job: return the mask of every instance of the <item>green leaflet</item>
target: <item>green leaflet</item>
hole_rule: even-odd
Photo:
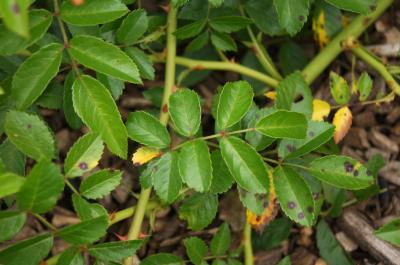
[[[126,14],[129,11],[127,7],[118,0],[85,0],[84,4],[78,6],[74,6],[71,1],[64,1],[61,7],[61,19],[70,24],[81,26],[87,26],[91,25],[104,24],[110,22],[119,18]]]
[[[221,51],[235,51],[237,50],[237,46],[235,42],[230,36],[230,35],[225,33],[213,32],[211,35],[211,41],[214,46]]]
[[[251,20],[245,17],[241,16],[218,16],[220,17],[211,18],[209,22],[211,27],[215,30],[219,32],[229,33],[237,31],[243,28],[244,28],[251,23]]]
[[[245,9],[249,16],[254,22],[257,27],[263,32],[271,36],[280,35],[286,34],[284,28],[280,26],[279,21],[278,14],[273,4],[273,0],[260,1],[258,0],[248,0],[245,5]],[[264,19],[268,17],[270,19]]]
[[[74,209],[78,216],[81,220],[87,220],[102,216],[108,216],[108,213],[106,209],[100,204],[87,202],[85,199],[75,194],[72,195],[72,200]]]
[[[325,122],[309,121],[308,126],[306,137],[305,139],[283,139],[280,143],[278,149],[279,156],[286,159],[299,157],[308,153],[316,149],[328,141],[333,137],[334,130],[334,126],[330,124]]]
[[[325,0],[329,3],[341,9],[358,13],[366,14],[371,12],[375,10],[376,5],[376,1],[374,0],[354,0],[350,1],[344,0]]]
[[[50,160],[55,157],[55,145],[52,133],[44,122],[38,116],[18,111],[9,111],[6,116],[5,121],[5,131],[10,141],[23,153],[37,161],[44,160]]]
[[[305,116],[301,113],[293,112],[282,110],[278,110],[266,116],[259,120],[255,126],[255,129],[259,132],[267,136],[275,138],[303,139],[306,137],[307,127],[307,120]]]
[[[290,256],[287,256],[281,260],[277,265],[289,265],[293,264],[291,262]]]
[[[143,242],[142,240],[130,240],[128,241],[114,242],[97,244],[92,246],[88,246],[88,251],[90,255],[104,261],[110,261],[119,262],[123,259],[133,255],[141,246]]]
[[[57,265],[84,265],[84,259],[78,247],[74,246],[73,246],[62,252],[57,262]]]
[[[310,87],[308,85],[305,81],[303,75],[298,71],[289,75],[283,80],[279,84],[276,95],[275,105],[276,109],[280,109],[293,111],[297,112],[302,113],[308,118],[306,119],[311,119],[313,110],[313,99]],[[299,101],[296,100],[301,97]]]
[[[373,184],[374,179],[371,173],[360,163],[354,159],[344,156],[329,155],[329,156],[322,157],[313,161],[308,169],[308,170],[312,175],[320,180],[336,187],[348,189],[352,190],[356,190],[365,188]]]
[[[396,245],[400,247],[400,219],[396,219],[392,221],[379,228],[379,229],[375,231],[375,235],[379,238],[386,241]]]
[[[36,213],[43,213],[49,211],[54,207],[64,188],[64,183],[62,175],[58,167],[50,162],[42,161],[36,164],[30,172],[20,190],[16,195],[17,203],[19,209]]]
[[[87,75],[83,75],[74,82],[73,89],[73,100],[75,111],[85,124],[91,129],[99,134],[110,150],[112,152],[120,157],[125,159],[127,156],[127,133],[119,112],[117,107],[109,91],[97,80]]]
[[[170,136],[166,127],[161,124],[155,117],[143,111],[137,111],[129,114],[126,124],[128,135],[131,139],[147,146],[158,148],[162,149],[168,147],[171,141]]]
[[[15,265],[36,265],[47,256],[53,245],[53,237],[49,234],[42,234],[35,237],[19,242],[4,249],[0,251],[0,264]]]
[[[208,147],[205,141],[198,139],[199,140],[190,141],[184,144],[179,150],[179,158],[178,162],[179,166],[179,172],[182,179],[189,187],[197,191],[201,192],[205,192],[209,190],[211,184],[212,178],[212,168],[210,156],[209,152]]]
[[[189,237],[184,240],[183,243],[184,244],[186,249],[186,253],[190,260],[194,265],[202,265],[203,263],[203,259],[206,255],[208,251],[208,247],[204,241],[197,237]]]
[[[133,10],[130,14],[126,16],[121,25],[117,30],[116,35],[118,42],[128,45],[132,45],[147,31],[148,23],[148,19],[146,11],[143,9],[136,9],[138,10]]]
[[[211,153],[212,171],[212,180],[210,188],[210,192],[216,194],[223,193],[229,190],[229,189],[232,185],[234,183],[234,179],[230,173],[228,168],[225,163],[219,150],[215,150]]]
[[[183,135],[188,137],[195,136],[199,129],[201,122],[201,110],[200,101],[199,97],[197,93],[191,90],[183,88],[179,90],[171,95],[169,98],[168,110],[171,118],[178,132]]]
[[[87,67],[104,74],[109,75],[118,79],[136,84],[142,83],[139,75],[139,71],[136,65],[129,56],[128,56],[120,49],[116,46],[101,39],[91,36],[83,35],[79,35],[71,38],[69,50],[75,60]]]
[[[77,140],[71,148],[67,154],[65,159],[64,166],[65,175],[69,177],[73,177],[80,176],[96,167],[103,153],[104,146],[102,141],[100,137],[97,133],[88,133]]]
[[[63,110],[65,118],[69,126],[73,129],[78,129],[82,126],[82,122],[78,115],[76,113],[74,109],[72,97],[72,89],[75,78],[75,73],[71,70],[66,77],[64,84],[63,105]]]
[[[178,161],[178,152],[167,152],[159,159],[152,164],[147,167],[151,170],[151,177],[154,187],[155,191],[162,201],[171,204],[176,200],[179,195],[182,186],[182,182],[181,177],[179,174]]]
[[[187,198],[186,197],[179,209],[179,217],[187,221],[188,223],[188,227],[193,230],[200,230],[204,228],[210,224],[215,217],[217,212],[218,206],[218,196],[208,193],[195,193]]]
[[[20,36],[8,30],[4,25],[0,25],[0,55],[10,55],[20,51],[30,46],[42,38],[47,31],[49,27],[52,22],[53,16],[49,11],[40,9],[41,10],[33,10],[29,12],[29,26],[30,38],[25,38]]]
[[[229,226],[227,223],[223,223],[219,228],[217,233],[214,236],[211,241],[211,253],[216,256],[220,256],[225,254],[228,250],[230,245],[231,239],[230,231]]]
[[[33,54],[26,60],[22,63],[13,77],[12,88],[12,95],[15,101],[16,107],[18,109],[25,109],[32,105],[32,104],[44,91],[52,79],[57,75],[61,61],[63,48],[61,44],[54,43],[42,48]]]
[[[209,43],[209,32],[207,31],[205,31],[199,35],[190,42],[185,49],[185,52],[191,52],[198,51]]]
[[[254,233],[253,231],[252,238],[252,243],[255,250],[269,250],[277,246],[281,245],[283,241],[284,241],[290,236],[293,223],[289,218],[284,217],[280,218],[277,218],[271,221],[262,233],[263,234]]]
[[[204,28],[206,24],[206,20],[200,20],[193,22],[181,27],[177,29],[174,33],[178,39],[185,39],[193,37],[198,35]]]
[[[284,166],[284,167],[279,166],[275,170],[273,174],[274,178],[274,184],[278,199],[282,209],[289,218],[302,225],[309,226],[313,224],[314,217],[313,213],[315,207],[311,191],[308,185],[296,171],[289,167]]]
[[[130,57],[137,66],[139,71],[140,75],[143,79],[154,80],[155,76],[155,70],[149,56],[140,49],[135,47],[130,47],[125,50],[127,55]]]
[[[301,30],[303,26],[307,19],[309,12],[310,4],[309,0],[273,0],[273,2],[277,12],[280,26],[282,27],[292,36]]]
[[[20,231],[24,225],[26,220],[26,215],[27,214],[14,211],[0,211],[0,242],[10,239]],[[7,183],[3,181],[2,181],[1,183]]]
[[[15,174],[5,172],[7,173],[4,173],[0,174],[0,183],[3,183],[0,187],[0,198],[16,193],[19,191],[25,180],[26,179]]]
[[[269,180],[267,168],[260,156],[254,149],[239,138],[231,136],[229,137],[222,138],[220,142],[220,147],[222,156],[233,177],[241,188],[253,193],[266,193],[269,189]]]
[[[108,194],[113,190],[119,185],[121,180],[122,172],[117,170],[116,171],[106,170],[107,169],[99,171],[88,177],[83,180],[80,186],[80,191],[83,196],[89,199],[96,199],[101,198]]]
[[[170,254],[164,253],[160,253],[158,254],[152,255],[147,257],[143,260],[141,261],[141,265],[182,265],[182,259],[178,256]]]
[[[349,256],[343,249],[330,229],[327,223],[323,219],[318,223],[317,228],[316,239],[318,248],[321,257],[331,265],[353,265],[353,262]]]
[[[108,216],[101,216],[99,217],[82,221],[80,223],[68,226],[60,230],[57,235],[67,242],[73,244],[88,244],[92,243],[96,241],[101,237],[105,235],[108,224]]]
[[[264,211],[265,207],[264,207],[268,202],[268,194],[262,193],[264,194],[256,193],[252,193],[245,190],[239,187],[238,192],[239,198],[244,207],[249,210],[253,213],[257,215],[262,215]]]
[[[125,83],[122,81],[98,72],[97,71],[96,76],[97,80],[101,82],[110,92],[111,93],[114,100],[118,100],[121,95],[122,95],[125,88]]]
[[[334,72],[330,72],[330,91],[333,97],[338,104],[347,104],[349,101],[351,97],[351,92],[349,87],[345,79]]]
[[[221,130],[228,128],[240,121],[250,108],[253,101],[253,97],[254,95],[251,87],[249,83],[245,81],[238,81],[234,82],[229,82],[224,85],[220,94],[217,109],[217,118],[216,116],[217,127]]]
[[[12,31],[25,38],[29,37],[28,12],[29,2],[25,0],[4,0],[0,2],[0,13],[5,25]]]
[[[363,72],[361,76],[359,78],[357,84],[357,89],[359,92],[359,99],[362,101],[368,100],[367,99],[370,94],[372,90],[373,82],[371,78],[368,74],[367,72]]]
[[[0,146],[0,159],[3,161],[7,161],[4,166],[5,166],[5,171],[11,172],[16,174],[19,175],[25,175],[25,165],[26,159],[25,155],[18,150],[12,142],[9,139],[5,139]]]

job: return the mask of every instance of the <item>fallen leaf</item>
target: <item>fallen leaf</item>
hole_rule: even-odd
[[[348,132],[351,126],[352,122],[352,114],[350,110],[347,106],[344,106],[339,109],[335,114],[333,121],[333,125],[335,126],[334,139],[335,143],[339,143],[345,136]]]

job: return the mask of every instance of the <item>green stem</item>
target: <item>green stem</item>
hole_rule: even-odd
[[[180,144],[171,149],[174,150],[176,150],[183,146],[184,145],[189,142],[192,142],[198,140],[208,140],[212,139],[219,138],[231,135],[239,134],[255,130],[255,128],[246,128],[248,129],[244,129],[230,132],[223,132],[211,135],[195,138],[191,139]]]
[[[57,231],[57,228],[54,226],[43,217],[41,215],[37,214],[34,213],[33,215],[42,223],[47,227],[53,231]]]
[[[358,38],[365,30],[369,26],[392,4],[393,0],[377,0],[376,5],[376,9],[372,12],[367,15],[360,15],[353,19],[351,23],[341,32],[306,66],[302,72],[305,79],[308,84],[312,83],[343,50],[341,43],[349,38]]]
[[[260,81],[273,88],[277,88],[279,82],[275,79],[266,75],[263,73],[230,61],[228,62],[208,61],[202,60],[198,60],[187,58],[177,56],[175,61],[177,65],[178,64],[194,70],[211,70],[230,71],[245,75],[251,77]],[[151,59],[155,62],[164,62],[162,56],[152,56]]]
[[[362,46],[356,45],[357,46],[351,48],[352,53],[376,70],[384,79],[388,85],[391,89],[393,91],[398,95],[400,95],[400,87],[399,85],[394,78],[387,69],[383,63],[378,60],[366,50]]]
[[[244,264],[247,265],[253,265],[254,263],[254,259],[252,246],[251,237],[251,227],[250,225],[246,220],[245,225],[243,232],[243,237],[244,255]]]
[[[176,9],[171,6],[169,10],[167,22],[167,54],[166,61],[165,84],[162,105],[160,113],[160,122],[165,125],[167,125],[169,116],[168,115],[168,100],[170,95],[172,94],[173,88],[175,85],[175,68],[176,46],[176,39],[173,33],[176,31]],[[142,223],[144,218],[145,212],[152,190],[151,188],[143,189],[140,194],[133,220],[130,228],[128,232],[128,240],[137,239],[141,230]],[[132,257],[125,259],[124,264],[128,265],[132,264]]]
[[[257,39],[254,34],[250,26],[247,26],[246,28],[248,32],[250,38],[252,42],[252,47],[255,54],[255,55],[259,61],[262,66],[266,71],[269,74],[274,78],[278,80],[282,80],[282,77],[278,71],[277,70],[271,58],[266,50],[262,45]],[[246,16],[242,5],[239,5],[239,9],[242,16]]]
[[[250,27],[248,25],[247,29],[252,42],[255,55],[258,59],[260,63],[267,72],[268,73],[274,78],[278,80],[282,80],[282,77],[275,67],[270,56],[269,55],[266,50],[256,38]]]
[[[80,76],[79,68],[72,55],[69,50],[69,42],[67,34],[63,23],[60,17],[60,12],[59,1],[57,0],[55,0],[53,1],[54,5],[54,9],[57,19],[60,31],[63,39],[64,45],[70,58],[72,67],[78,77]]]
[[[260,81],[264,83],[273,88],[277,88],[278,84],[278,81],[260,72],[233,62],[220,62],[212,61],[198,60],[180,57],[176,57],[176,62],[177,64],[185,66],[189,68],[193,68],[197,70],[206,70],[204,69],[213,70],[230,71],[239,73],[251,77]]]
[[[74,193],[78,196],[81,197],[81,195],[75,188],[70,181],[66,178],[64,178],[64,181],[66,184],[73,192]]]

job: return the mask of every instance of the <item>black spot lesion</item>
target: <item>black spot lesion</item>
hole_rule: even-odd
[[[20,8],[19,4],[14,1],[11,7],[12,7],[12,12],[15,14],[19,14],[20,12]]]
[[[306,18],[302,15],[301,15],[297,18],[301,21],[304,21],[305,19]]]
[[[315,133],[312,131],[311,130],[308,134],[310,138],[311,136],[311,138],[315,136]]]
[[[288,144],[287,146],[286,144],[286,147],[289,152],[293,152],[296,151],[296,147],[293,145]]]
[[[296,207],[296,203],[292,201],[289,201],[287,205],[289,209],[294,209]]]
[[[88,164],[84,162],[80,162],[79,164],[79,168],[82,170],[87,170],[88,168]]]
[[[354,166],[351,162],[347,161],[345,162],[344,163],[344,170],[348,173],[353,172],[354,168]]]

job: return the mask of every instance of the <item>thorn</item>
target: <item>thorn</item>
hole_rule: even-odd
[[[122,236],[116,233],[112,233],[121,241],[127,241],[128,239],[128,235],[126,235]]]
[[[167,14],[170,10],[170,5],[160,5],[160,6]]]

